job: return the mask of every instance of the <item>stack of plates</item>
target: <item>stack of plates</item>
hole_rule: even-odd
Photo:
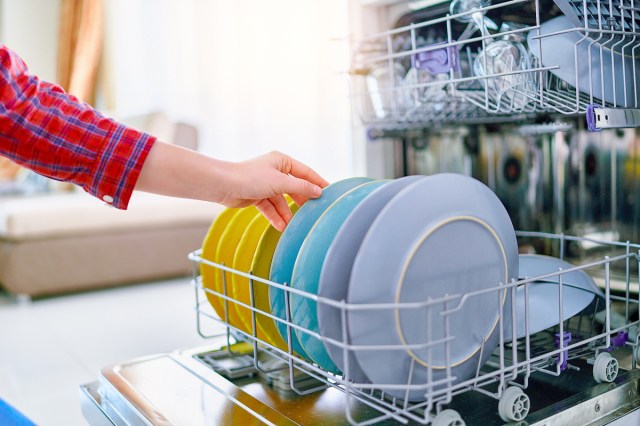
[[[255,207],[239,209],[225,209],[212,224],[203,242],[201,258],[212,262],[265,279],[269,278],[272,257],[281,234],[271,226]],[[203,288],[210,290],[205,293],[209,302],[218,316],[234,327],[250,335],[254,334],[252,310],[239,304],[251,305],[251,284],[248,278],[239,274],[228,272],[203,262],[200,266]],[[288,346],[277,331],[275,321],[262,313],[271,313],[267,284],[253,280],[253,298],[256,311],[255,318],[256,328],[255,333],[258,338],[286,352]],[[289,206],[295,214],[298,208],[294,202],[289,199]],[[216,294],[226,295],[227,299]]]
[[[298,210],[281,236],[254,208],[223,212],[212,226],[203,248],[203,257],[280,284],[271,286],[255,280],[253,298],[247,278],[221,271],[202,264],[203,285],[224,294],[224,285],[230,298],[256,307],[256,334],[259,339],[357,383],[373,383],[395,398],[422,401],[428,391],[472,378],[498,346],[502,329],[505,336],[522,337],[526,326],[519,320],[512,326],[511,303],[505,285],[523,275],[560,267],[553,258],[519,257],[514,229],[503,205],[489,188],[477,180],[456,173],[428,176],[413,176],[392,180],[346,179],[325,187],[322,197],[308,201]],[[596,291],[584,276],[577,273],[564,279],[565,314],[573,315],[594,299]],[[254,334],[251,310],[208,293],[209,300],[219,316],[246,334]],[[535,284],[526,309],[533,313],[548,301],[559,284],[552,278]],[[549,314],[529,321],[529,333],[555,325],[562,319]],[[525,310],[522,289],[515,298],[516,311]]]

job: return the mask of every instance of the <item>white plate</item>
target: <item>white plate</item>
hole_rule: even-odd
[[[398,192],[410,184],[426,176],[409,176],[394,180],[377,189],[358,204],[349,215],[333,239],[332,243],[327,252],[322,267],[318,289],[318,296],[338,301],[346,300],[352,267],[356,254],[367,231],[378,214],[391,198],[398,194]],[[348,339],[343,334],[342,310],[321,302],[317,307],[318,323],[321,334],[326,337],[344,343],[348,343]],[[333,361],[343,373],[356,383],[369,382],[352,353],[348,358],[348,365],[344,360],[342,347],[325,342],[325,346]]]
[[[566,16],[559,16],[542,23],[540,29],[540,34],[549,36],[540,37],[542,56],[538,39],[533,39],[538,35],[536,30],[530,31],[528,35],[528,47],[537,58],[541,60],[542,65],[548,67],[559,66],[549,71],[584,94],[594,94],[592,97],[612,103],[616,102],[617,106],[635,107],[634,77],[636,86],[640,88],[640,72],[634,73],[634,61],[636,70],[640,69],[640,62],[636,51],[635,62],[631,56],[632,51],[631,47],[627,48],[624,55],[594,42],[598,35],[594,31],[586,38],[580,31],[573,31],[556,34],[555,33],[575,28]],[[623,76],[627,81],[623,85]],[[608,40],[608,35],[602,39]]]
[[[494,193],[479,181],[462,175],[440,174],[416,182],[404,189],[387,204],[373,222],[360,247],[353,266],[347,301],[351,304],[394,304],[384,309],[348,309],[348,333],[354,346],[367,346],[354,349],[355,357],[369,379],[391,395],[403,399],[424,400],[428,383],[448,378],[453,384],[469,379],[498,346],[498,323],[502,307],[510,313],[506,291],[499,287],[518,277],[518,254],[515,233],[506,210]],[[447,294],[455,297],[447,303],[398,309],[395,304],[440,300]],[[411,391],[388,386],[413,384]]]
[[[533,278],[551,273],[565,271],[576,267],[577,266],[556,257],[534,254],[524,254],[519,256],[519,273],[521,278]],[[561,273],[564,286],[569,286],[593,293],[602,298],[606,298],[602,291],[591,277],[582,268],[574,271]],[[554,275],[541,280],[555,283],[560,283],[560,275]]]
[[[531,335],[555,326],[560,323],[560,315],[559,276],[555,275],[528,284],[528,309],[529,323],[528,334]],[[562,321],[566,321],[583,311],[598,297],[602,299],[598,306],[604,308],[604,294],[589,275],[582,270],[562,273],[563,289],[563,304]],[[562,270],[566,270],[575,266],[556,257],[538,255],[519,255],[519,273],[521,278],[533,278]],[[517,288],[515,308],[516,314],[516,338],[521,338],[526,335],[525,322],[525,310],[526,302],[524,285]],[[511,327],[507,326],[504,329],[505,343],[513,339]]]

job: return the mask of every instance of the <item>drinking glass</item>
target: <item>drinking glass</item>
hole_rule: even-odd
[[[400,89],[407,71],[401,64],[394,62],[390,65],[387,61],[383,61],[375,65],[366,77],[366,85],[371,106],[376,117],[380,119],[387,118],[392,111],[401,111],[407,107],[406,96]]]
[[[534,80],[531,73],[513,73],[520,71],[525,71],[531,68],[529,54],[522,43],[509,40],[498,40],[490,43],[478,54],[474,61],[474,72],[476,76],[484,77],[493,75],[497,76],[481,79],[488,94],[489,98],[495,101],[500,109],[512,111],[522,110],[531,99],[525,93],[533,90]]]
[[[470,37],[476,30],[480,30],[483,37],[488,37],[489,35],[488,28],[495,30],[499,27],[489,18],[484,15],[483,9],[490,5],[491,5],[491,0],[453,0],[450,5],[450,14],[455,15],[467,12],[473,12],[454,18],[460,22],[467,22],[470,24],[457,40],[460,41],[464,40]]]

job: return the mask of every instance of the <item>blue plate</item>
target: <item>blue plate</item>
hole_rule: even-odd
[[[354,208],[336,234],[325,256],[321,271],[318,289],[318,296],[338,301],[346,301],[352,266],[361,243],[374,220],[385,205],[402,189],[425,176],[409,176],[394,180],[375,190]],[[344,343],[348,343],[347,336],[343,336],[342,310],[325,303],[319,303],[317,309],[318,322],[322,336]],[[349,353],[347,364],[344,359],[344,354],[342,346],[325,342],[325,347],[336,366],[353,381],[357,383],[364,383],[369,381],[357,362],[353,353]]]
[[[357,177],[338,181],[324,188],[321,197],[307,201],[293,217],[285,229],[276,247],[273,258],[269,277],[271,281],[285,285],[290,285],[296,259],[303,242],[313,225],[323,212],[337,199],[346,192],[361,184],[372,181],[374,179],[363,177]],[[272,315],[286,321],[285,291],[272,286],[268,289]],[[291,332],[292,349],[302,357],[308,359],[309,358],[293,332]],[[278,330],[287,343],[287,326],[285,322],[276,321]]]
[[[317,294],[318,290],[321,272],[326,254],[333,242],[336,234],[355,207],[372,192],[388,182],[386,179],[365,183],[347,192],[328,207],[315,223],[303,243],[295,263],[292,279],[292,287],[311,294]],[[320,333],[318,322],[318,302],[308,297],[292,294],[291,301],[292,319],[293,323],[313,332]],[[295,332],[298,339],[305,351],[315,363],[324,369],[340,375],[340,370],[332,360],[322,341],[307,332],[296,329]]]

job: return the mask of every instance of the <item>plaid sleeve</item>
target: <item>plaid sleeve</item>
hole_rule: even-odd
[[[44,176],[77,184],[89,193],[118,208],[126,209],[143,164],[155,140],[153,136],[135,130],[106,117],[54,84],[42,81],[29,73],[25,63],[13,52],[0,43],[0,154]]]

